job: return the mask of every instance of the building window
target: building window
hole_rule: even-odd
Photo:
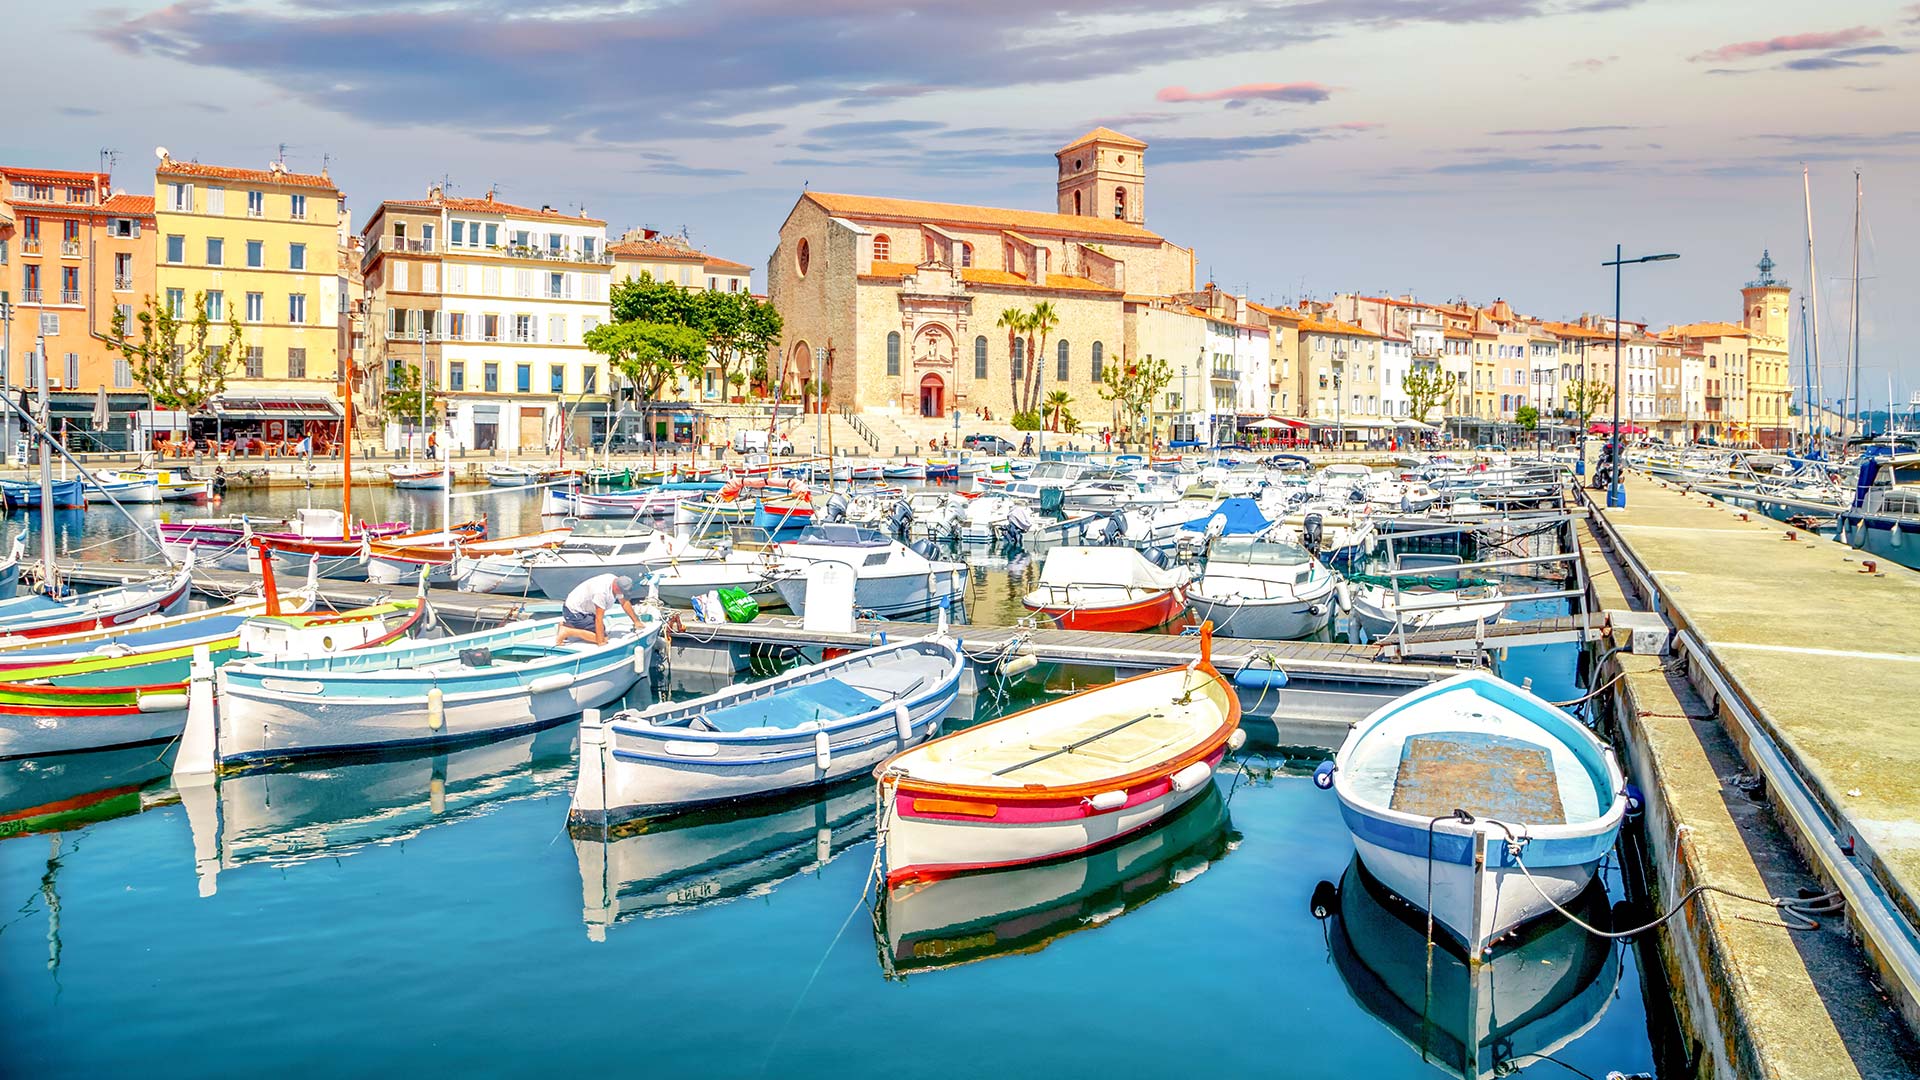
[[[486,223],[484,227],[485,247],[491,249],[498,246],[498,231],[499,227],[497,223]],[[475,227],[474,242],[478,244],[480,224],[476,223]]]
[[[597,367],[588,364],[582,368],[581,374],[582,378],[581,389],[582,394],[597,394]]]
[[[291,379],[301,379],[306,377],[306,350],[303,346],[288,349],[287,377]]]
[[[225,316],[224,307],[224,293],[220,290],[209,290],[204,295],[204,303],[208,319],[215,322],[224,321]]]
[[[193,185],[189,183],[168,183],[169,197],[168,204],[171,211],[184,213],[192,213],[194,208],[193,191]]]
[[[168,235],[166,243],[166,261],[170,264],[184,264],[185,235]]]
[[[891,376],[898,376],[900,372],[901,335],[898,331],[888,333],[886,349],[886,375]]]
[[[296,325],[304,324],[305,318],[307,297],[303,294],[289,294],[289,322]]]
[[[1113,216],[1117,219],[1124,219],[1126,215],[1126,189],[1116,187]]]
[[[557,364],[550,365],[550,392],[556,394],[563,394],[565,390],[565,366]]]
[[[1010,362],[1010,371],[1012,379],[1019,380],[1024,378],[1024,340],[1016,337],[1013,341]]]
[[[962,241],[960,253],[960,266],[963,268],[970,268],[973,264],[973,244]]]
[[[562,315],[549,316],[549,329],[548,342],[554,344],[564,344],[566,340],[566,317]]]
[[[264,216],[264,193],[259,191],[248,191],[247,196],[247,216],[254,218],[260,218]]]
[[[807,239],[801,238],[798,242],[796,250],[796,265],[799,274],[803,277],[807,274],[810,266],[810,247]]]
[[[177,320],[186,318],[185,293],[183,289],[173,288],[166,290],[166,310],[171,317]]]
[[[289,247],[289,270],[305,270],[306,247],[305,243],[291,243]]]
[[[250,323],[261,323],[264,319],[264,294],[259,292],[248,292],[245,297],[245,320]]]
[[[264,348],[259,346],[247,347],[244,358],[244,372],[246,378],[259,379],[264,377]]]
[[[1056,381],[1064,383],[1070,379],[1070,350],[1068,341],[1063,339],[1057,342],[1056,371]]]
[[[488,362],[483,365],[483,391],[490,393],[497,392],[499,388],[499,375],[497,363]]]
[[[206,241],[206,265],[213,267],[223,266],[224,262],[224,238],[210,237]]]
[[[1078,216],[1083,215],[1083,207],[1082,192],[1076,191],[1073,196],[1073,215]]]
[[[307,202],[307,196],[300,194],[290,195],[290,217],[295,220],[302,220],[306,218]]]
[[[79,354],[74,352],[67,352],[64,358],[64,385],[70,389],[77,387],[79,380]]]
[[[1103,343],[1096,341],[1091,345],[1090,362],[1090,377],[1095,382],[1101,382],[1104,376],[1103,365]]]
[[[530,392],[531,384],[531,364],[518,364],[516,368],[516,391],[523,393]]]
[[[885,233],[875,235],[873,242],[873,259],[877,261],[890,261],[891,255],[891,244],[890,237]]]
[[[113,385],[115,389],[130,389],[133,385],[132,367],[130,361],[122,357],[114,360]]]
[[[246,267],[251,268],[264,268],[264,242],[257,240],[248,240],[245,245],[246,257]]]
[[[448,361],[448,389],[452,391],[464,391],[464,362],[458,361]]]
[[[979,379],[988,379],[988,342],[986,336],[977,336],[974,345],[974,378]]]

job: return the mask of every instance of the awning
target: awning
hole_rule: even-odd
[[[1408,418],[1397,422],[1394,426],[1398,429],[1429,431],[1438,430],[1433,425],[1416,420]]]
[[[1245,428],[1269,430],[1290,427],[1288,423],[1272,418],[1263,418],[1244,425]]]
[[[1596,435],[1607,435],[1612,434],[1613,426],[1610,422],[1601,422],[1597,421],[1589,424],[1588,433]],[[1646,429],[1631,423],[1623,423],[1620,429],[1623,434],[1630,435],[1646,434]]]
[[[211,412],[220,420],[235,420],[338,419],[343,415],[340,406],[329,396],[288,394],[272,396],[249,396],[223,395],[212,403]]]

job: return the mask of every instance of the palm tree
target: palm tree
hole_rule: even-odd
[[[1042,301],[1036,303],[1026,316],[1026,328],[1028,335],[1029,356],[1033,361],[1028,372],[1024,403],[1025,411],[1032,411],[1035,405],[1034,398],[1039,384],[1038,367],[1044,353],[1047,335],[1059,325],[1060,319],[1057,311],[1050,301]],[[1035,341],[1036,334],[1038,339],[1037,348]]]
[[[1006,329],[1008,337],[1010,362],[1008,370],[1010,381],[1011,396],[1010,401],[1014,412],[1020,412],[1020,381],[1014,370],[1011,360],[1021,335],[1025,331],[1027,323],[1027,313],[1019,309],[1009,308],[1001,312],[995,325]]]
[[[1061,424],[1067,407],[1072,401],[1070,394],[1064,390],[1055,390],[1047,394],[1044,402],[1047,414],[1049,418],[1050,430],[1057,432],[1061,430]]]

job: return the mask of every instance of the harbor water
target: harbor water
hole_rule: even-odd
[[[1654,1073],[1671,1006],[1648,1000],[1640,951],[1550,920],[1525,932],[1474,974],[1445,943],[1428,952],[1423,918],[1359,877],[1335,798],[1312,784],[1313,750],[1249,745],[1218,774],[1218,793],[1122,847],[1062,863],[938,883],[873,906],[866,897],[874,853],[872,790],[860,782],[800,800],[606,833],[567,830],[578,733],[575,724],[448,754],[350,760],[228,777],[216,787],[175,790],[163,747],[0,763],[0,982],[8,1008],[0,1048],[7,1075],[653,1075],[843,1077],[922,1071],[1046,1077],[1178,1074],[1400,1077]],[[153,561],[118,515],[98,510],[60,521],[62,555]],[[1578,696],[1572,645],[1508,650],[1501,673],[1552,699]],[[972,617],[1002,624],[1018,613],[1019,574],[984,559],[975,565]],[[983,695],[962,726],[1066,692],[1086,673],[1041,670],[1003,695]],[[356,518],[436,520],[438,497],[371,489],[356,493]],[[496,534],[534,528],[533,500],[507,493],[460,501],[487,510]],[[308,501],[306,491],[234,495],[222,509],[277,517]],[[1601,921],[1626,892],[1617,856],[1583,910]]]

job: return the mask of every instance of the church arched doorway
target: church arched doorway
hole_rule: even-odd
[[[928,373],[920,382],[920,415],[924,417],[937,418],[945,415],[945,384],[939,375]]]

